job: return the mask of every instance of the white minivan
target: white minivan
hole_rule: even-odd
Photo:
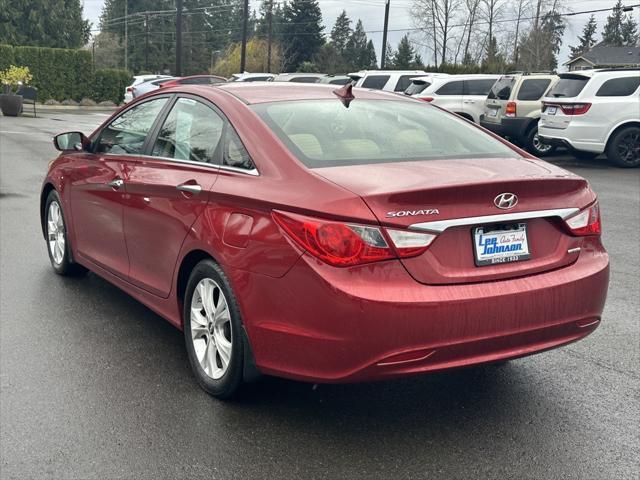
[[[640,167],[640,69],[603,69],[577,71],[559,74],[560,80],[552,87],[543,100],[542,112],[539,124],[539,136],[547,143],[568,147],[579,157],[594,157],[605,152],[608,159],[616,165],[623,167]]]
[[[485,100],[494,83],[499,79],[501,75],[465,74],[463,75],[431,75],[412,79],[412,84],[405,90],[405,94],[426,101],[457,114],[477,124],[484,111]]]

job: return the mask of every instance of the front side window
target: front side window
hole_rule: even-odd
[[[529,101],[539,100],[543,95],[547,89],[551,81],[550,79],[528,79],[523,81],[518,92],[517,98],[518,100]]]
[[[141,154],[146,138],[158,115],[166,103],[168,98],[164,97],[144,102],[127,110],[119,116],[102,131],[99,137],[96,148],[96,153],[117,154]]]
[[[365,78],[362,84],[363,89],[364,88],[376,89],[380,90],[384,88],[390,77],[389,75],[370,75]]]
[[[216,152],[222,136],[224,121],[213,109],[202,103],[190,98],[179,98],[171,110],[160,130],[152,150],[152,156],[208,163],[216,163]]]
[[[464,82],[460,80],[456,81],[451,81],[440,87],[435,93],[438,95],[463,95],[463,86]]]
[[[605,81],[595,94],[599,97],[608,96],[628,96],[634,93],[640,85],[640,74],[639,76],[615,78]]]
[[[283,142],[307,167],[314,168],[346,165],[419,161],[454,158],[517,157],[516,153],[505,145],[462,119],[420,102],[388,100],[370,100],[355,98],[347,108],[338,100],[312,100],[258,104],[251,107]]]

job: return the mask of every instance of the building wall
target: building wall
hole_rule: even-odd
[[[569,65],[568,66],[570,71],[582,70],[586,69],[593,68],[592,64],[582,59],[578,59]]]

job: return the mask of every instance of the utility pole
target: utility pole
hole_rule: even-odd
[[[267,73],[271,73],[271,67],[272,45],[272,16],[273,0],[269,0],[268,15],[268,39],[267,62]]]
[[[387,41],[388,25],[390,5],[390,0],[385,0],[385,13],[384,20],[383,37],[382,44],[381,65],[381,69],[385,69],[386,59],[386,49]]]
[[[176,18],[176,51],[175,76],[182,76],[182,20],[183,4],[183,0],[176,0],[177,13]]]
[[[145,28],[145,71],[149,71],[148,63],[149,47],[149,15],[148,10],[145,14],[144,24]]]
[[[247,40],[248,18],[249,14],[248,9],[248,4],[249,4],[248,0],[244,0],[243,15],[243,26],[242,37],[241,52],[240,73],[243,73],[245,71],[246,61],[246,46]]]
[[[128,17],[128,0],[125,0],[124,17],[124,35],[125,39],[124,44],[124,58],[125,70],[128,70]]]

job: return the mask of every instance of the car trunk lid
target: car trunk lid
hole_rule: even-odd
[[[314,171],[327,179],[361,196],[384,227],[430,231],[439,234],[428,250],[420,256],[401,260],[417,281],[429,284],[452,284],[502,279],[550,270],[568,265],[577,259],[577,255],[568,252],[580,246],[582,240],[567,233],[560,217],[585,206],[594,199],[586,181],[561,169],[537,160],[529,159],[482,158],[477,159],[446,160],[322,168]],[[529,260],[479,266],[474,247],[476,229],[482,226],[487,232],[500,228],[513,228],[524,223],[530,256]],[[494,199],[503,192],[517,194],[518,202],[513,208],[504,211],[496,207]],[[508,214],[508,220],[495,220],[497,215]],[[543,212],[532,216],[530,212]]]

